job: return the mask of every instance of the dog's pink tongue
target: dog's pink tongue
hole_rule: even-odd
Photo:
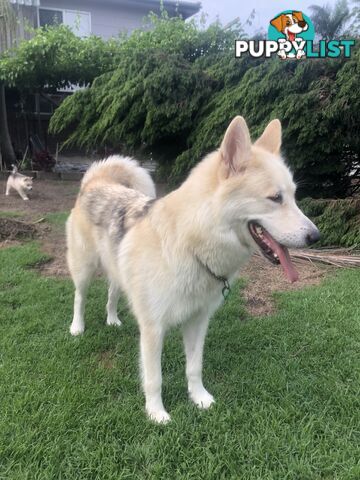
[[[299,276],[297,272],[292,263],[289,252],[287,248],[281,245],[266,231],[264,231],[264,235],[269,243],[273,251],[277,254],[281,264],[285,273],[288,278],[292,283],[298,280]]]
[[[295,41],[295,33],[289,32],[288,33],[289,41]]]

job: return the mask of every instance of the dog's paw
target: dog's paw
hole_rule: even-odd
[[[25,201],[29,201],[29,197],[24,197],[23,200]]]
[[[147,410],[147,413],[150,419],[151,420],[155,422],[160,424],[164,424],[168,423],[171,419],[170,415],[164,410],[151,410],[153,411]]]
[[[190,397],[192,400],[199,408],[203,409],[207,409],[215,402],[214,398],[207,390],[203,389],[204,390],[194,393],[190,393]]]
[[[107,317],[106,324],[110,326],[113,325],[121,327],[122,323],[118,317]]]
[[[84,333],[84,327],[83,325],[75,324],[72,323],[70,327],[70,332],[72,336],[78,336]]]
[[[305,52],[303,50],[299,50],[297,53],[296,58],[299,59],[303,57],[304,55],[305,57]]]

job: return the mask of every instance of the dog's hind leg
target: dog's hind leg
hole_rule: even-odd
[[[70,268],[72,276],[73,281],[75,286],[74,307],[73,318],[70,328],[70,333],[75,336],[83,333],[85,328],[84,316],[86,296],[89,285],[94,272],[97,267],[92,263],[90,264],[83,264],[81,271],[75,271]]]
[[[117,285],[114,281],[110,280],[108,292],[107,311],[107,319],[106,321],[107,325],[112,325],[121,326],[121,322],[117,314],[117,307],[120,294],[120,290]]]
[[[207,316],[193,318],[183,326],[183,338],[186,356],[186,372],[188,383],[189,396],[198,407],[205,409],[209,408],[214,401],[213,396],[204,388],[202,380],[202,368],[203,348],[209,320]]]
[[[143,381],[143,385],[146,402],[146,409],[147,413],[151,419],[158,423],[165,423],[169,421],[170,417],[163,406],[161,391],[162,381],[161,362],[161,358],[164,334],[165,333],[160,326],[153,325],[149,322],[145,321],[144,323],[140,322],[140,340],[141,362]]]
[[[92,242],[78,226],[73,219],[73,214],[71,214],[68,220],[66,228],[67,232],[67,260],[69,269],[75,286],[74,307],[73,318],[70,329],[71,335],[78,335],[83,333],[85,328],[84,317],[86,295],[92,277],[98,265],[98,256]]]

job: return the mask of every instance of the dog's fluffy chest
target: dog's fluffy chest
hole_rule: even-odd
[[[204,315],[211,316],[223,301],[223,290],[225,286],[225,281],[231,285],[237,276],[239,268],[248,261],[250,254],[248,250],[240,245],[235,248],[218,252],[215,261],[197,256],[190,259],[188,269],[179,264],[179,269],[175,277],[176,281],[173,288],[169,291],[168,306],[166,317],[170,320],[171,324],[176,324],[181,323],[197,315]]]
[[[183,323],[192,318],[199,316],[211,316],[221,303],[223,299],[222,291],[224,287],[224,282],[218,278],[223,277],[231,283],[235,278],[239,269],[248,259],[251,253],[247,248],[241,244],[234,233],[229,234],[226,239],[222,238],[220,243],[200,243],[196,247],[189,245],[184,249],[177,249],[175,245],[164,247],[160,242],[156,252],[144,252],[147,248],[143,246],[141,253],[135,246],[134,237],[136,236],[136,229],[124,239],[119,252],[121,282],[136,313],[139,297],[141,297],[142,311],[151,318],[155,319],[163,325],[172,326]]]

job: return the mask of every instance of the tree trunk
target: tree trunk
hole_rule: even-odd
[[[40,140],[44,143],[45,143],[43,134],[42,133],[41,113],[40,100],[40,93],[38,92],[36,93],[35,94],[35,101],[37,118],[38,128],[38,136]]]
[[[3,164],[8,168],[10,168],[12,164],[16,163],[16,158],[9,133],[8,126],[6,105],[5,94],[5,87],[3,83],[0,83],[0,145],[2,157]]]

